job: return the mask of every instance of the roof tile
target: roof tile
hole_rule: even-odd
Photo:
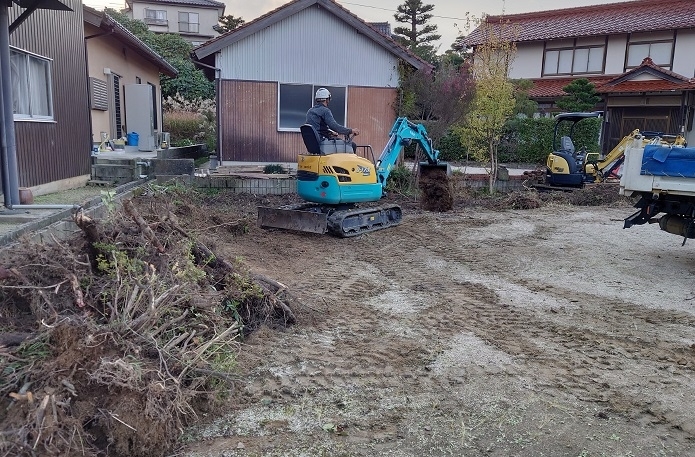
[[[695,27],[695,0],[634,0],[625,2],[500,16],[487,16],[485,20],[489,24],[502,29],[507,39],[517,42],[559,39],[573,37],[592,36],[653,31]],[[484,42],[484,31],[479,27],[458,42],[463,46],[474,46]]]

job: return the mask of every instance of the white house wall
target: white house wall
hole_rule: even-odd
[[[199,13],[199,33],[194,33],[184,32],[181,34],[192,36],[198,35],[208,37],[215,37],[220,35],[212,27],[218,24],[221,11],[217,9],[203,8],[198,8],[193,5],[172,5],[161,3],[154,4],[140,3],[133,2],[131,18],[144,21],[146,9],[155,10],[162,10],[166,11],[167,21],[167,25],[148,25],[151,31],[162,33],[180,33],[179,26],[178,13],[181,12]]]
[[[543,43],[536,42],[532,43],[519,43],[517,46],[517,51],[509,72],[510,79],[525,79],[540,78],[541,76],[543,61]]]
[[[695,48],[695,30],[679,30],[677,34],[674,58],[673,72],[689,78],[695,77],[695,58],[693,58],[693,51]]]
[[[627,44],[627,35],[614,35],[609,37],[606,53],[605,68],[605,75],[618,75],[624,73]]]
[[[217,55],[216,66],[221,69],[220,78],[233,80],[276,81],[287,83],[314,83],[340,86],[397,87],[399,79],[397,58],[341,20],[313,5],[275,24],[224,48]]]

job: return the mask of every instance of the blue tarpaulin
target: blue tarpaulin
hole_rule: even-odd
[[[640,175],[645,175],[695,178],[695,148],[672,147],[668,146],[652,145],[647,145],[644,150]]]

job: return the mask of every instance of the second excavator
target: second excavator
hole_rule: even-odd
[[[666,144],[681,145],[685,143],[685,139],[679,135],[667,135],[657,132],[641,132],[637,128],[623,138],[610,152],[603,157],[599,153],[587,152],[585,146],[576,150],[573,137],[576,125],[586,119],[598,118],[602,117],[602,112],[578,112],[576,113],[564,113],[556,115],[553,139],[553,150],[546,159],[546,165],[532,172],[526,172],[527,184],[539,190],[570,190],[583,187],[587,184],[618,182],[620,178],[620,171],[625,159],[625,149],[636,139],[640,139],[644,145],[651,144]],[[559,133],[564,130],[569,130],[568,135],[563,136]],[[568,129],[562,127],[569,125]]]

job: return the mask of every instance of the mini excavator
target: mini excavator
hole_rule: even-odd
[[[350,237],[398,225],[402,219],[402,210],[398,205],[390,204],[360,207],[361,203],[379,202],[384,195],[389,176],[395,166],[403,148],[415,141],[424,153],[427,160],[419,163],[419,173],[430,179],[440,179],[448,182],[451,171],[450,164],[439,160],[439,151],[433,148],[424,126],[410,121],[403,116],[395,121],[389,135],[389,139],[378,160],[370,160],[354,153],[352,147],[352,139],[349,135],[342,139],[322,139],[311,125],[305,124],[300,129],[307,152],[298,155],[297,172],[297,193],[306,202],[277,208],[258,207],[258,224],[265,228],[277,228],[322,234],[327,233],[340,237]],[[371,151],[371,146],[356,146],[367,150]]]

